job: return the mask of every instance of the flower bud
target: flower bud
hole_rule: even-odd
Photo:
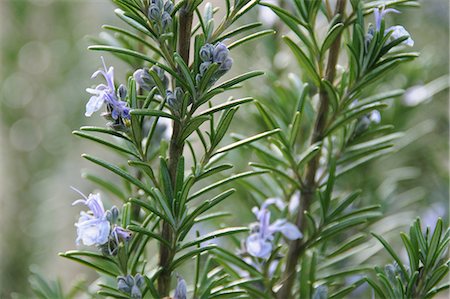
[[[132,275],[122,276],[118,276],[117,279],[117,286],[118,290],[127,294],[131,295],[131,298],[137,299],[141,299],[142,297],[142,293],[141,289],[144,287],[145,283],[144,279],[141,274],[137,274],[133,277]]]
[[[229,52],[229,51],[225,44],[219,42],[214,46],[213,61],[216,63],[222,63],[228,58]]]
[[[127,91],[126,87],[122,84],[119,85],[121,86],[119,86],[117,94],[120,100],[124,101],[126,97],[127,93]]]
[[[131,291],[131,287],[130,287],[128,282],[127,281],[127,277],[121,276],[120,275],[117,279],[117,287],[119,291],[126,293],[130,293]]]
[[[200,75],[203,76],[207,70],[211,63],[209,62],[204,62],[200,64],[199,71]]]
[[[168,13],[168,14],[172,14],[173,10],[174,10],[174,6],[173,2],[169,0],[164,3],[164,11]]]
[[[205,45],[201,47],[199,54],[202,61],[205,62],[213,62],[214,46],[210,44],[205,44]]]
[[[177,275],[178,282],[176,287],[174,297],[173,299],[186,299],[187,297],[187,288],[185,280],[180,276]]]
[[[115,224],[117,222],[119,215],[119,211],[117,207],[115,206],[114,206],[109,210],[107,212],[106,217],[109,222],[113,224]]]
[[[140,299],[142,298],[142,294],[141,291],[138,286],[135,285],[131,287],[131,297],[134,299]]]
[[[226,72],[231,69],[233,62],[232,58],[228,57],[227,57],[220,66],[218,70]]]
[[[156,22],[160,20],[161,16],[161,9],[155,4],[151,4],[148,10],[148,15],[147,15],[149,19]]]
[[[172,19],[169,13],[165,12],[162,15],[162,25],[163,31],[167,31],[172,25]]]

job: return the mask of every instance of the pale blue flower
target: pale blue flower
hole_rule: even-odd
[[[302,238],[302,234],[296,226],[285,219],[280,219],[271,224],[270,223],[270,218],[271,214],[267,207],[273,204],[280,206],[280,199],[274,198],[270,198],[264,202],[259,210],[256,206],[252,209],[258,221],[256,224],[252,225],[252,232],[246,240],[246,249],[249,254],[255,257],[264,258],[268,258],[272,252],[273,246],[272,242],[274,238],[274,234],[278,232],[288,239],[291,240]]]
[[[121,100],[126,95],[126,91],[123,86],[116,92],[116,89],[114,83],[114,71],[113,67],[107,68],[105,63],[103,57],[101,57],[104,66],[104,70],[99,70],[93,73],[92,78],[102,75],[105,79],[107,84],[100,84],[95,87],[95,89],[91,88],[87,88],[86,91],[92,95],[87,104],[86,105],[86,111],[85,115],[89,117],[95,112],[101,108],[104,103],[106,103],[108,110],[111,111],[111,117],[116,120],[120,117],[128,119],[130,118],[129,112],[129,108],[127,107],[127,103]]]
[[[404,27],[400,25],[395,25],[397,26],[392,26],[388,28],[384,31],[384,35],[385,34],[391,33],[390,38],[391,39],[395,40],[403,37],[407,37],[407,39],[401,43],[411,47],[415,44],[408,31]],[[384,17],[388,13],[401,13],[398,10],[391,8],[386,9],[384,6],[380,8],[375,8],[373,12],[374,14],[376,31],[381,31],[381,23]],[[369,42],[373,36],[369,29],[368,38]]]
[[[404,27],[400,25],[395,25],[397,26],[392,26],[390,27],[385,31],[390,32],[391,32],[390,38],[394,40],[404,37],[407,37],[407,39],[401,43],[403,44],[411,47],[414,46],[414,41],[411,37],[409,33]]]
[[[386,9],[383,5],[381,8],[382,9],[376,8],[374,9],[373,14],[374,12],[375,24],[376,30],[379,31],[381,27],[381,23],[384,17],[387,13],[392,13],[390,12],[397,13],[401,13],[398,10],[391,8]]]
[[[76,200],[73,205],[80,203],[85,204],[91,210],[87,212],[81,211],[79,221],[74,225],[77,227],[77,244],[82,243],[87,246],[98,245],[102,245],[108,242],[110,233],[110,224],[107,219],[105,210],[99,194],[91,194],[87,197],[77,189],[71,188],[83,196],[83,199]]]

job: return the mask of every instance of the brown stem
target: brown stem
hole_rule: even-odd
[[[291,241],[286,261],[286,268],[283,276],[282,285],[277,294],[277,299],[286,299],[291,298],[292,289],[296,276],[296,267],[299,259],[306,249],[306,240],[299,239]],[[316,189],[317,188],[315,179],[320,157],[320,153],[307,164],[306,173],[304,183],[305,187],[303,191],[300,204],[297,215],[296,222],[297,227],[301,230],[305,227],[306,217],[304,217],[305,212],[308,211],[313,200]],[[319,93],[320,99],[319,104],[319,108],[311,139],[311,145],[323,139],[323,133],[325,128],[329,105],[329,99],[327,93],[321,88]],[[338,60],[341,41],[341,35],[339,35],[330,48],[325,77],[325,79],[332,83],[335,77],[336,65]],[[340,14],[341,18],[345,11],[346,0],[337,0],[335,14]]]
[[[186,4],[181,10],[180,8],[179,19],[178,52],[188,66],[189,64],[189,55],[191,36],[191,32],[193,17],[193,13]],[[161,297],[168,296],[170,291],[171,273],[169,267],[173,260],[174,256],[174,246],[169,247],[161,243],[160,248],[159,265],[162,269],[158,281],[158,290]],[[180,122],[173,122],[173,131],[169,148],[169,172],[173,189],[175,185],[177,173],[177,167],[179,160],[183,153],[184,142],[180,141],[180,136],[182,128]],[[174,233],[169,223],[163,221],[161,234],[162,238],[169,242],[170,244],[174,244]]]

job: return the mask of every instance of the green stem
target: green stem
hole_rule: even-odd
[[[286,299],[291,298],[292,290],[296,276],[296,269],[299,259],[305,251],[308,240],[301,239],[295,240],[290,243],[289,249],[286,261],[286,268],[283,276],[281,289],[277,292],[277,299]],[[317,186],[315,178],[319,163],[320,153],[308,163],[304,182],[305,188],[302,193],[302,197],[296,219],[296,225],[300,230],[304,230],[306,222],[305,211],[308,211],[313,200]],[[323,137],[323,133],[326,127],[326,123],[329,106],[329,100],[326,91],[321,88],[319,93],[320,99],[318,112],[310,143],[311,145],[317,142],[322,141]],[[330,48],[325,76],[325,79],[330,82],[334,82],[337,61],[339,56],[339,52],[341,43],[341,36],[340,34]],[[346,0],[337,0],[335,14],[340,14],[341,18],[345,11]]]
[[[161,267],[161,273],[158,280],[158,290],[161,297],[165,297],[169,295],[170,290],[171,274],[170,266],[175,255],[176,239],[175,233],[167,222],[163,221],[161,236],[171,244],[174,244],[170,248],[161,243],[160,248],[159,266]],[[188,3],[180,9],[179,18],[178,52],[188,66],[189,64],[189,53],[191,37],[190,36],[193,18],[193,13],[189,8],[189,3]],[[182,128],[182,122],[173,122],[173,131],[169,148],[169,172],[173,188],[175,188],[178,162],[183,153],[184,142],[180,140]]]

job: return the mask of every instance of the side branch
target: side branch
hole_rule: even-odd
[[[286,267],[283,278],[283,284],[277,294],[277,299],[284,299],[291,298],[292,290],[296,276],[296,269],[299,259],[305,251],[305,241],[301,239],[291,241],[286,260]],[[315,178],[319,163],[320,153],[307,164],[305,179],[305,188],[302,193],[302,196],[296,219],[296,225],[301,231],[305,226],[306,219],[304,216],[305,211],[308,211],[313,200],[317,188]],[[325,128],[329,106],[329,100],[327,92],[320,87],[319,102],[319,108],[311,139],[311,145],[323,139],[323,133]],[[336,65],[338,60],[341,43],[341,34],[340,33],[330,48],[326,69],[325,78],[330,82],[334,81],[336,69]],[[346,0],[337,0],[335,14],[339,14],[342,17],[345,11]]]

